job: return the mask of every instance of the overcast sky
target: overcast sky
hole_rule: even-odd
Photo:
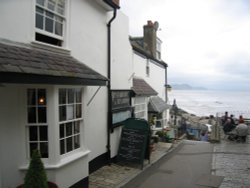
[[[168,65],[168,76],[170,84],[180,83],[186,83],[195,86],[203,86],[209,89],[246,89],[250,90],[250,0],[121,0],[121,11],[125,13],[129,18],[130,36],[143,36],[143,27],[147,22],[147,20],[158,21],[159,25],[158,37],[163,41],[162,48],[162,58]]]

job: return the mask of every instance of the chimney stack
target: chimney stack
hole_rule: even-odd
[[[157,31],[159,26],[158,22],[154,22],[154,23],[151,20],[147,21],[147,23],[148,24],[143,26],[144,30],[144,49],[148,50],[155,59],[156,57],[156,52],[157,36]]]
[[[120,4],[119,0],[112,0],[113,2],[114,3],[118,6],[120,6]]]

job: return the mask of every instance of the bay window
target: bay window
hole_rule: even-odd
[[[60,147],[60,154],[62,155],[77,149],[80,147],[80,130],[82,119],[82,93],[81,89],[59,89],[59,117]]]
[[[39,150],[42,158],[47,158],[49,157],[48,148],[48,134],[47,113],[47,104],[46,89],[35,89],[31,88],[33,89],[27,89],[27,122],[28,142],[29,154],[31,157],[33,149],[34,150]]]

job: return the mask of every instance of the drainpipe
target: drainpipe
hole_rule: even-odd
[[[107,88],[108,90],[108,102],[107,127],[107,151],[108,155],[107,158],[109,165],[111,162],[111,157],[110,140],[110,134],[112,131],[112,104],[111,87],[111,25],[112,21],[116,18],[117,9],[115,7],[113,11],[113,16],[109,21],[107,25],[108,33],[108,76],[107,74],[108,80]]]
[[[167,76],[167,67],[169,66],[165,65],[165,101],[167,104],[168,100],[168,89],[167,91],[168,87]]]

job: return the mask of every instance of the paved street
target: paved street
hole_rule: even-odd
[[[174,151],[168,155],[164,157],[157,163],[149,168],[127,184],[122,188],[164,188],[168,187],[173,188],[203,188],[204,182],[206,185],[204,178],[209,178],[211,174],[211,165],[212,161],[213,145],[209,143],[205,142],[191,141],[186,140]]]
[[[238,143],[230,141],[222,140],[220,144],[215,144],[214,149],[213,161],[212,166],[212,174],[225,177],[220,187],[221,188],[250,188],[250,140],[248,135],[247,143]]]
[[[202,187],[237,188],[250,188],[250,139],[248,138],[246,143],[239,143],[230,141],[223,139],[220,143],[212,144],[202,142],[188,141],[183,142],[176,151],[161,159],[157,164],[141,174],[135,179],[131,181],[125,186],[122,188],[151,188],[149,187],[160,188],[166,187],[175,188],[195,188]]]
[[[248,135],[247,143],[238,143],[222,139],[220,143],[214,143],[214,144],[203,142],[183,140],[172,152],[166,152],[170,146],[170,145],[159,144],[155,152],[153,151],[152,164],[147,166],[143,171],[137,168],[116,165],[106,166],[92,174],[90,177],[90,187],[95,188],[113,187],[134,188],[147,188],[151,187],[158,188],[168,187],[173,188],[203,188],[207,187],[228,188],[250,188],[250,139]]]

